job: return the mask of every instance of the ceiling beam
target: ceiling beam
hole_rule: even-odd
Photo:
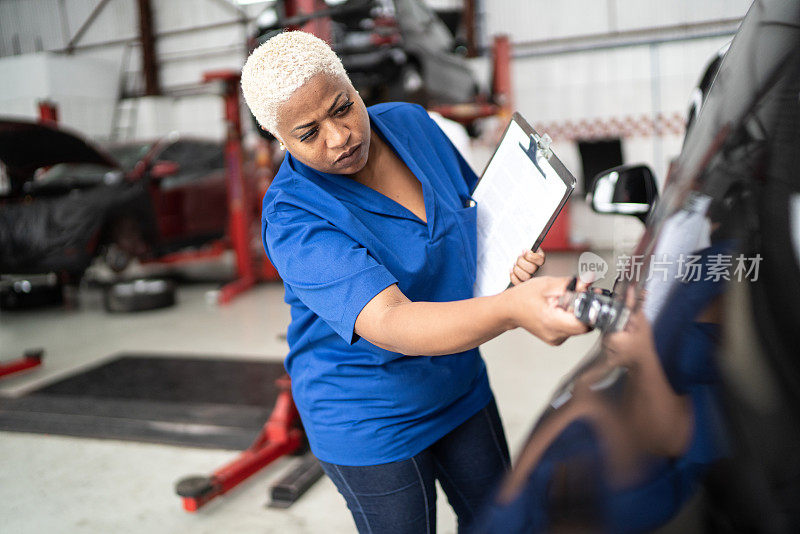
[[[67,53],[72,53],[75,46],[91,26],[107,4],[108,4],[110,0],[100,0],[83,23],[81,25],[74,35],[69,41],[66,47]]]

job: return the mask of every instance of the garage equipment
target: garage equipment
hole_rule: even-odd
[[[176,485],[176,493],[182,498],[184,510],[194,512],[216,497],[225,494],[252,475],[282,456],[295,453],[302,449],[305,441],[298,414],[291,393],[291,383],[287,375],[275,380],[280,391],[274,408],[268,420],[251,446],[231,462],[216,470],[211,476],[190,476],[179,481]],[[296,468],[274,486],[272,492],[277,507],[287,507],[304,493],[323,474],[318,461],[309,454]]]
[[[270,507],[277,508],[287,508],[302,496],[324,473],[317,459],[313,454],[309,452],[304,455],[300,463],[286,475],[273,485],[269,493],[271,498]]]
[[[26,370],[41,365],[44,353],[44,349],[39,348],[26,350],[23,357],[19,359],[3,363],[0,363],[0,378]]]
[[[238,278],[227,284],[220,290],[218,302],[222,304],[228,303],[237,295],[245,291],[255,284],[256,278],[250,253],[250,242],[249,235],[250,225],[247,200],[242,173],[242,133],[240,117],[240,108],[238,88],[240,75],[234,71],[211,71],[204,73],[203,83],[222,82],[226,130],[225,153],[229,216],[229,234],[236,256]]]
[[[113,284],[105,288],[103,301],[105,309],[110,312],[127,312],[151,310],[173,306],[176,301],[176,293],[175,284],[169,280],[157,279],[136,279]]]
[[[223,98],[226,137],[224,150],[225,158],[229,219],[227,237],[198,250],[174,252],[147,263],[180,264],[216,258],[232,247],[236,257],[237,278],[222,287],[217,295],[217,303],[226,304],[261,280],[273,281],[279,279],[278,273],[264,255],[251,253],[251,219],[249,209],[250,205],[242,172],[243,162],[242,137],[239,88],[240,73],[232,70],[205,71],[202,81],[207,84],[218,84]]]
[[[0,275],[0,309],[9,311],[49,305],[55,305],[64,303],[64,297],[63,284],[55,273],[45,274],[15,275]]]

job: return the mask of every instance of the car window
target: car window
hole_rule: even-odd
[[[139,161],[143,159],[150,151],[153,147],[153,143],[128,143],[121,145],[114,145],[105,147],[106,151],[120,164],[121,168],[127,172],[131,171]]]
[[[222,144],[208,141],[195,141],[185,140],[175,142],[164,149],[157,157],[155,161],[169,161],[177,163],[179,167],[178,173],[162,180],[161,185],[166,188],[171,187],[201,178],[211,173],[224,169],[225,165],[224,153],[222,148]]]
[[[210,142],[178,141],[162,151],[157,158],[157,161],[172,161],[178,164],[182,170],[211,170],[224,168],[224,156],[221,144]]]

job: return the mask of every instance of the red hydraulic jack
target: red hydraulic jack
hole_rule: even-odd
[[[251,446],[230,463],[222,467],[209,476],[194,476],[183,479],[176,484],[176,492],[183,500],[183,506],[186,511],[194,512],[216,497],[224,494],[275,460],[285,455],[296,453],[303,447],[304,437],[297,410],[292,399],[290,379],[286,375],[276,381],[280,391],[274,408],[267,422]],[[322,470],[316,458],[308,452],[300,464],[272,487],[272,506],[285,508],[289,506],[319,479],[322,474]]]
[[[24,354],[23,358],[4,363],[0,363],[0,378],[42,365],[41,364],[44,353],[44,349],[35,349],[33,350],[27,350]]]

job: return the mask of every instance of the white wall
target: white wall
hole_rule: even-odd
[[[487,17],[486,26],[488,36],[503,33],[508,34],[514,42],[523,42],[597,34],[605,34],[616,31],[637,30],[683,24],[706,22],[743,16],[752,0],[520,0],[480,0]]]
[[[509,34],[513,45],[512,77],[515,107],[539,130],[557,129],[569,123],[607,124],[628,119],[641,123],[658,115],[685,117],[689,95],[710,58],[731,36],[699,38],[688,34],[682,39],[680,29],[671,35],[658,34],[659,30],[685,24],[707,24],[710,28],[718,21],[728,21],[744,16],[751,0],[669,0],[563,0],[556,2],[541,0],[484,0],[487,35]],[[571,201],[572,236],[575,241],[588,240],[593,247],[627,250],[636,242],[643,226],[631,217],[596,215],[581,201],[583,194],[579,191]],[[646,163],[652,167],[660,183],[665,178],[669,161],[679,153],[683,131],[659,136],[638,134],[622,137],[624,163]],[[545,56],[524,57],[526,52],[553,39],[561,39],[574,43],[589,37],[608,38],[609,48],[588,49]],[[581,134],[555,136],[554,149],[567,167],[580,179],[582,172],[577,145]],[[656,35],[651,44],[627,45],[612,41],[617,32],[634,31]]]
[[[685,117],[689,96],[711,56],[728,41],[729,37],[711,38],[538,57],[515,59],[512,64],[514,99],[518,110],[539,129],[547,130],[546,125],[570,122],[608,123],[614,120],[632,119],[641,123],[643,118],[652,118],[658,114]],[[573,238],[578,242],[588,237],[594,247],[625,250],[635,243],[641,231],[641,223],[630,217],[613,217],[595,214],[578,202],[573,202]],[[682,132],[659,135],[635,135],[622,138],[624,163],[645,163],[651,166],[659,183],[663,183],[670,161],[680,153]],[[554,147],[564,163],[580,180],[582,169],[576,139],[555,137]]]
[[[727,41],[729,37],[681,38],[680,25],[702,24],[711,25],[744,16],[751,0],[478,0],[485,43],[493,34],[510,34],[516,54],[523,54],[554,39],[579,40],[587,36],[611,40],[621,32],[658,32],[660,28],[672,28],[674,41],[624,46],[618,43],[602,49],[576,51],[547,56],[515,57],[512,66],[515,106],[535,125],[557,125],[581,120],[601,123],[632,117],[685,114],[688,96],[709,56]],[[160,78],[165,97],[142,99],[133,115],[135,126],[124,130],[138,137],[161,135],[172,129],[215,137],[222,137],[222,101],[214,95],[214,88],[200,85],[203,72],[218,69],[239,69],[245,58],[245,26],[237,22],[243,13],[219,0],[152,0]],[[114,65],[116,74],[86,75],[76,84],[74,72],[52,69],[51,85],[84,89],[83,95],[48,94],[62,107],[63,122],[101,139],[110,135],[110,115],[92,104],[101,98],[95,88],[104,87],[105,99],[116,97],[116,89],[123,80],[140,78],[140,51],[135,42],[138,20],[135,0],[110,0],[77,43],[73,56]],[[44,49],[61,53],[100,0],[0,0],[0,58]],[[641,227],[632,219],[596,215],[576,201],[573,206],[573,232],[575,239],[591,238],[596,246],[623,246],[636,238]],[[662,181],[669,161],[680,150],[680,132],[657,137],[636,135],[623,138],[624,161],[649,163]],[[36,114],[32,101],[42,93],[34,90],[43,75],[32,62],[23,78],[5,79],[0,112]],[[555,138],[555,149],[567,166],[580,176],[580,160],[574,137]],[[460,0],[427,0],[432,7],[451,8],[460,4]],[[264,3],[242,6],[242,11],[253,18],[262,8]],[[489,62],[478,58],[475,69],[485,73]],[[250,127],[249,118],[244,113],[246,129]]]
[[[85,57],[74,57],[60,56],[42,52],[33,54],[0,58],[0,116],[36,120],[38,116],[38,102],[44,100],[56,102],[59,108],[59,118],[65,124],[87,135],[100,138],[107,137],[116,100],[118,66],[111,62]]]
[[[263,7],[257,4],[237,9],[233,1],[229,7],[216,0],[152,0],[154,24],[157,37],[156,50],[163,97],[142,99],[138,102],[126,102],[124,107],[136,106],[135,113],[122,115],[122,127],[129,117],[136,122],[133,126],[119,129],[120,134],[144,138],[176,130],[219,138],[225,134],[222,119],[222,100],[216,95],[217,87],[202,84],[203,73],[210,70],[239,70],[246,56],[245,27],[240,21],[242,14],[254,15]],[[81,85],[86,88],[83,97],[55,92],[48,95],[59,107],[62,122],[99,140],[106,140],[112,135],[113,104],[110,112],[104,108],[108,99],[115,101],[122,83],[143,85],[140,48],[136,40],[138,32],[138,14],[135,0],[110,0],[74,44],[74,51],[69,57],[113,65],[113,72],[77,77],[73,71],[49,70],[49,78],[55,87]],[[67,57],[66,48],[100,0],[0,0],[0,60],[17,58],[43,50],[52,52],[55,57]],[[13,85],[14,100],[0,94],[0,113],[36,117],[35,101],[41,92],[31,92],[24,98],[19,97],[34,86],[35,73],[31,70],[20,77],[6,78],[6,86]],[[95,104],[100,95],[92,87],[103,88],[102,113]],[[86,105],[80,108],[81,99]]]

